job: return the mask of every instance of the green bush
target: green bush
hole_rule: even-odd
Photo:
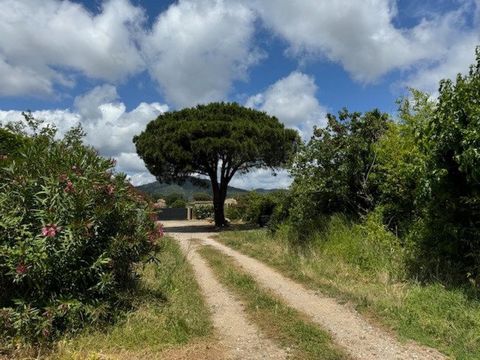
[[[165,197],[165,200],[167,207],[173,207],[175,206],[171,206],[177,201],[180,200],[186,202],[186,200],[183,195],[184,194],[177,193],[173,193],[168,195]]]
[[[210,201],[212,200],[212,196],[206,193],[200,192],[198,192],[193,194],[193,200],[196,201]]]
[[[214,216],[214,209],[213,205],[196,205],[193,210],[195,219],[202,219],[213,218]]]
[[[242,212],[240,208],[236,205],[231,205],[227,207],[225,207],[225,216],[230,220],[242,220]]]
[[[187,203],[186,202],[186,201],[182,199],[178,199],[171,203],[169,207],[172,208],[185,208]]]
[[[76,331],[86,324],[110,320],[118,309],[128,305],[126,291],[136,284],[135,264],[144,258],[156,246],[157,238],[162,235],[161,228],[155,228],[148,206],[132,188],[123,175],[112,175],[113,161],[98,156],[95,149],[81,145],[82,131],[78,128],[72,129],[63,139],[54,140],[55,130],[47,127],[34,133],[15,158],[0,159],[0,306],[0,342],[12,344],[21,341],[48,341],[68,332]]]
[[[274,193],[261,194],[254,192],[250,192],[237,198],[237,205],[232,206],[231,214],[235,211],[234,216],[243,220],[248,223],[264,226],[271,223],[274,217],[278,221],[283,220],[283,212],[287,210],[282,207],[282,210],[276,210],[277,206],[280,205],[286,196],[284,191],[272,192]]]

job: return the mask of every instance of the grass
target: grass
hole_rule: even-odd
[[[273,295],[257,286],[256,282],[229,258],[213,248],[207,246],[202,248],[198,251],[209,263],[221,282],[236,294],[246,305],[247,314],[269,338],[276,340],[284,348],[290,348],[293,352],[293,359],[344,359],[348,357],[333,344],[329,334],[317,327],[293,309],[285,305]]]
[[[82,334],[71,339],[65,339],[59,342],[57,351],[51,355],[51,359],[99,359],[109,358],[142,359],[157,358],[165,351],[202,342],[208,342],[212,333],[212,325],[209,318],[209,313],[204,303],[190,266],[186,261],[177,244],[171,239],[165,237],[163,250],[159,254],[159,264],[150,263],[142,271],[142,285],[136,296],[136,305],[135,310],[127,314],[122,320],[107,328],[87,330]]]
[[[291,239],[287,228],[282,229],[273,237],[266,230],[234,231],[221,233],[218,239],[225,244],[262,261],[276,268],[286,275],[310,287],[336,298],[340,301],[353,303],[358,310],[381,325],[396,332],[401,339],[412,339],[418,342],[435,348],[457,359],[480,359],[480,302],[461,289],[449,289],[438,283],[424,285],[406,278],[402,250],[392,235],[375,225],[375,221],[360,225],[351,224],[340,217],[333,217],[323,232],[315,237],[309,247],[300,249],[291,245]]]

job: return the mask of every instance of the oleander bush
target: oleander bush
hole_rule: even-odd
[[[24,140],[15,154],[1,154],[0,167],[0,348],[24,342],[48,342],[68,332],[75,332],[87,324],[109,321],[121,310],[129,306],[128,293],[136,284],[136,264],[144,259],[157,245],[163,229],[155,226],[148,204],[135,192],[124,176],[112,173],[113,161],[100,157],[93,148],[82,145],[82,130],[76,127],[59,139],[52,127],[39,128],[37,123],[29,133],[14,132],[6,128],[2,129],[3,138]]]

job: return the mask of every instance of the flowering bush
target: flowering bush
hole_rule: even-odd
[[[55,129],[46,128],[29,136],[22,134],[27,141],[16,154],[1,154],[0,167],[0,338],[11,344],[19,340],[50,340],[62,333],[79,329],[86,324],[110,319],[117,309],[128,305],[126,293],[135,283],[136,275],[134,265],[146,257],[157,245],[158,238],[163,235],[163,229],[155,226],[148,204],[140,198],[123,176],[112,174],[113,161],[98,156],[95,150],[81,144],[82,131],[76,127],[59,140],[55,140]]]

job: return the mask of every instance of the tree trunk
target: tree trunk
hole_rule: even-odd
[[[213,198],[214,210],[214,219],[216,227],[223,227],[227,225],[224,214],[224,204],[226,196],[226,186],[222,183],[219,185],[217,181],[212,181]]]

